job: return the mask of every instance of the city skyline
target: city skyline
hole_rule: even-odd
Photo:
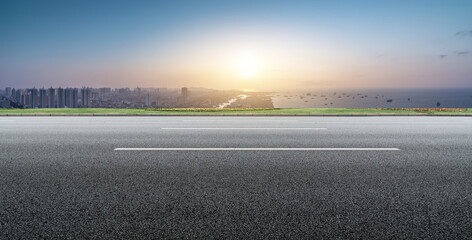
[[[4,35],[0,41],[0,88],[10,87],[27,88],[34,86],[80,86],[121,88],[134,86],[179,88],[183,86],[222,89],[234,89],[264,91],[275,91],[283,89],[364,88],[455,88],[472,87],[472,1],[401,1],[389,2],[367,1],[256,1],[223,2],[219,1],[175,1],[166,3],[151,1],[67,1],[1,1],[0,6],[0,29]]]
[[[247,101],[247,96],[241,94],[245,92],[238,90],[220,90],[200,88],[189,88],[185,87],[179,88],[112,88],[106,87],[98,88],[84,87],[80,88],[66,87],[51,87],[47,88],[17,88],[7,87],[4,89],[0,89],[0,108],[106,108],[165,108],[180,107],[221,108],[230,106],[237,107],[273,107],[271,98],[266,96],[267,93],[262,93],[252,92],[251,101]]]

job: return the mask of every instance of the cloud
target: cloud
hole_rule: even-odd
[[[439,55],[439,58],[443,59],[447,57],[449,55],[441,54],[443,55]]]
[[[469,51],[455,51],[456,55],[459,56],[466,55],[470,53]]]
[[[455,35],[461,37],[472,37],[472,30],[468,31],[461,31],[456,33]]]

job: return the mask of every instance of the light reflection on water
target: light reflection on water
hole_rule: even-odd
[[[224,108],[230,105],[239,99],[243,99],[247,98],[247,95],[238,95],[237,98],[232,99],[231,98],[228,102],[220,104],[218,107],[219,108]]]

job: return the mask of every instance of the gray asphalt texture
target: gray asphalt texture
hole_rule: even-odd
[[[457,117],[203,117],[2,117],[0,121],[0,239],[160,239],[165,238],[290,239],[357,239],[362,238],[385,239],[400,238],[423,239],[472,239],[472,119]],[[402,149],[395,151],[113,151],[124,147],[251,147],[298,148],[302,147],[351,148],[376,147]],[[328,130],[162,130],[176,127],[301,128],[320,127]]]

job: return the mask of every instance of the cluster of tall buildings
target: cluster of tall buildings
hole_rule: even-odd
[[[90,88],[86,87],[80,88],[43,88],[16,89],[7,86],[4,90],[0,89],[1,102],[0,107],[41,108],[132,108],[155,107],[184,107],[188,105],[190,92],[187,88],[181,88],[180,93],[178,89],[156,88],[138,88],[133,89],[127,88]]]
[[[29,108],[68,108],[89,107],[90,105],[91,89],[85,87],[80,89],[74,88],[50,88],[46,89],[44,88],[36,89],[38,88],[26,89],[18,89],[7,87],[4,92],[4,96],[9,100],[21,106]]]
[[[133,89],[127,88],[91,88],[87,87],[77,88],[39,88],[18,89],[7,87],[0,90],[0,108],[158,108],[193,107],[207,108],[208,107],[217,107],[241,94],[238,90],[217,90],[201,88],[193,88],[192,91],[186,87],[178,88],[141,88],[137,87]]]

